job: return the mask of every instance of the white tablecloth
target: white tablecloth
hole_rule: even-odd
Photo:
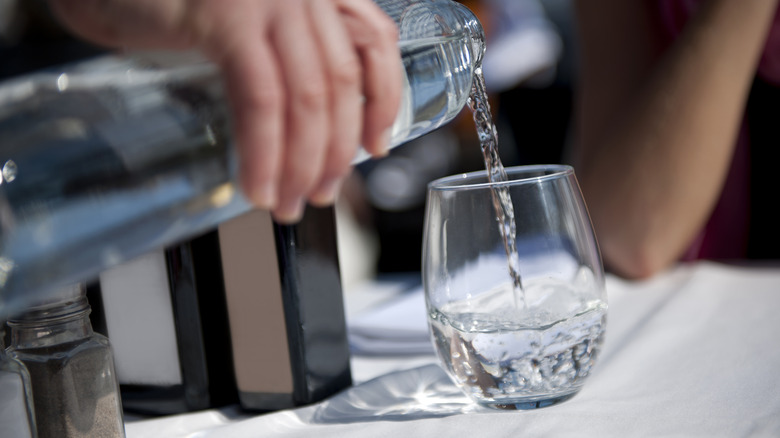
[[[251,417],[233,408],[147,420],[129,420],[126,425],[128,438],[155,437],[411,437],[460,436],[464,437],[635,436],[780,436],[780,283],[780,268],[738,267],[707,263],[681,266],[645,282],[628,282],[608,277],[609,312],[606,341],[600,359],[582,391],[572,399],[556,406],[529,411],[496,411],[474,406],[451,384],[430,353],[411,356],[356,355],[352,361],[356,385],[333,397],[312,406]]]

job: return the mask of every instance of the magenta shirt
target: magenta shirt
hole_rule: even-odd
[[[684,255],[682,260],[707,259],[736,259],[745,257],[748,243],[750,200],[750,135],[747,124],[743,121],[729,172],[719,200],[709,220]],[[780,85],[780,9],[778,9],[761,58],[757,74],[766,81],[775,85]],[[690,16],[694,13],[699,0],[658,0],[662,22],[670,38],[674,39],[681,31]]]

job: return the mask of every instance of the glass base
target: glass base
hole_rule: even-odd
[[[547,407],[561,403],[570,399],[576,395],[579,392],[577,391],[571,393],[549,397],[544,397],[538,398],[528,397],[516,400],[506,400],[505,403],[493,403],[483,400],[477,402],[482,406],[493,409],[510,410],[529,410]]]

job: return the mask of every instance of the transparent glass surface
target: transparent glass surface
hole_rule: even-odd
[[[19,361],[6,353],[3,342],[4,331],[0,326],[0,437],[30,438],[35,436],[35,429],[30,378],[26,367]]]
[[[423,255],[423,276],[429,324],[434,345],[443,367],[457,385],[477,403],[497,408],[524,409],[547,406],[569,399],[581,389],[597,359],[604,336],[607,308],[603,269],[594,233],[572,168],[565,166],[528,166],[507,168],[507,182],[490,184],[484,171],[449,177],[432,182],[429,186],[426,210]],[[522,287],[514,287],[493,201],[494,190],[508,190],[515,212],[517,260]]]

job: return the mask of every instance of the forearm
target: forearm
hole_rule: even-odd
[[[125,47],[140,48],[148,47],[178,49],[193,46],[197,37],[190,22],[196,22],[196,18],[188,13],[187,2],[183,0],[167,0],[161,1],[149,0],[48,0],[56,16],[75,34],[90,41],[110,47],[119,48]]]
[[[605,260],[612,268],[623,275],[638,277],[649,275],[676,260],[689,244],[708,217],[718,197],[728,169],[749,89],[777,0],[754,0],[739,2],[728,0],[711,0],[703,4],[675,45],[658,59],[646,73],[633,71],[634,76],[618,86],[613,95],[604,91],[610,76],[617,73],[601,66],[586,66],[580,106],[581,126],[576,164],[579,176],[597,231]]]

